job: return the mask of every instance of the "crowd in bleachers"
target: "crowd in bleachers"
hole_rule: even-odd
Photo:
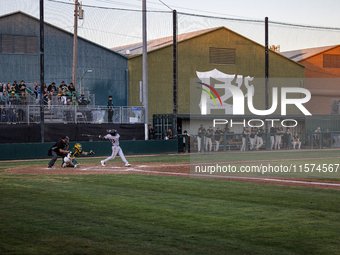
[[[12,85],[11,83],[0,84],[0,94],[1,116],[1,123],[15,123],[20,120],[20,110],[23,111],[19,106],[30,105],[39,105],[41,97],[43,97],[44,103],[49,108],[53,105],[87,105],[91,102],[84,95],[77,92],[72,82],[67,86],[63,80],[58,87],[53,81],[48,87],[45,83],[42,88],[36,81],[33,86],[34,87],[27,86],[23,80],[18,84],[15,80]]]

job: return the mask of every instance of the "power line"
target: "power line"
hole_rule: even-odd
[[[224,20],[243,22],[262,23],[264,23],[264,20],[254,19],[228,18],[230,17],[220,17],[205,15],[188,13],[182,12],[178,12],[178,14],[182,15],[206,18]],[[308,25],[289,23],[274,21],[269,21],[269,25],[270,24],[293,27],[304,28],[314,29],[325,30],[331,30],[340,31],[340,28],[334,27],[326,27],[320,26]],[[142,12],[142,10],[130,9],[118,8],[110,7],[106,7],[87,5],[82,5],[84,6],[93,8],[106,9],[137,12]],[[71,5],[75,5],[74,4],[56,0],[49,0],[47,1]],[[152,11],[148,10],[147,12],[158,13],[170,13],[170,11],[160,11],[162,10]]]
[[[244,19],[234,18],[220,17],[216,17],[204,15],[194,14],[188,13],[178,12],[178,14],[198,17],[215,19],[226,20],[234,21],[247,22],[260,23],[264,23],[264,20],[252,19]],[[306,25],[298,24],[288,23],[273,21],[269,21],[269,23],[278,25],[295,27],[306,28],[316,29],[329,30],[336,30],[340,31],[340,28],[332,27],[326,27],[318,26]]]
[[[114,10],[125,11],[138,12],[142,12],[142,10],[130,9],[119,8],[111,7],[103,7],[101,6],[85,5],[84,4],[81,6],[86,7],[95,8],[99,9]],[[47,1],[54,2],[64,4],[70,5],[75,6],[73,5],[75,4],[66,2],[55,0],[49,0]],[[154,13],[170,13],[170,11],[160,11],[162,10],[157,11],[153,11],[147,10],[147,12]]]

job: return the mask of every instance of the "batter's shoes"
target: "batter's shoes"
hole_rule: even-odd
[[[105,166],[105,162],[103,161],[101,161],[101,165],[104,166]]]
[[[49,166],[46,168],[50,169],[53,167]]]
[[[65,168],[67,166],[66,163],[63,163],[62,166],[62,168]]]
[[[124,165],[126,166],[127,167],[128,167],[132,165],[128,163]]]

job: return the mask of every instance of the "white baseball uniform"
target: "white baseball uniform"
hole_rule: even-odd
[[[112,144],[112,152],[111,156],[102,161],[104,163],[110,160],[115,158],[117,154],[121,157],[122,161],[126,164],[129,164],[125,157],[121,148],[119,145],[119,139],[120,135],[118,133],[114,136],[110,134],[108,134],[103,138],[110,140]]]

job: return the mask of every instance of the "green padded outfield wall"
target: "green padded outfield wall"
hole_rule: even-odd
[[[30,143],[26,144],[0,144],[0,160],[12,160],[35,159],[39,159],[50,158],[47,154],[48,150],[54,143]],[[123,151],[126,156],[131,155],[165,154],[172,153],[178,153],[178,142],[176,138],[172,140],[161,140],[147,141],[143,140],[137,141],[121,141],[120,145]],[[109,141],[100,141],[96,142],[81,142],[84,151],[90,151],[91,149],[96,152],[95,156],[101,156],[106,157],[110,156],[112,152],[111,148],[112,146]],[[71,141],[70,148],[74,148],[73,147],[75,143]]]

